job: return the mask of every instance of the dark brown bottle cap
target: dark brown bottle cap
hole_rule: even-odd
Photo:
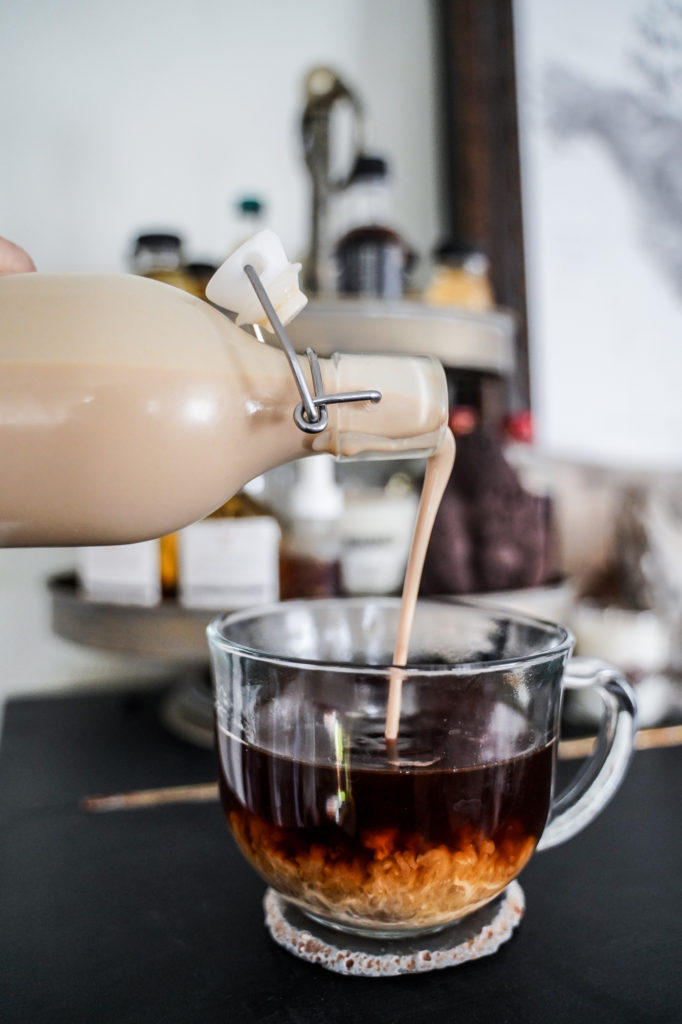
[[[181,238],[178,234],[156,232],[158,233],[147,233],[137,236],[135,243],[135,251],[136,253],[144,249],[153,250],[158,250],[170,248],[180,248],[182,244]]]
[[[363,179],[386,178],[388,174],[388,165],[386,160],[380,157],[363,154],[360,154],[357,158],[348,183],[350,184]]]

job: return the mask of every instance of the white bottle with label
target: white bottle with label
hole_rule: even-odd
[[[161,599],[161,553],[159,544],[155,541],[144,541],[136,543],[117,545],[78,547],[75,553],[76,572],[83,595],[93,601],[117,604],[151,606],[157,605]]]
[[[263,488],[263,480],[258,477],[209,517],[180,531],[178,537],[179,572],[178,599],[183,607],[229,609],[277,601],[279,597],[279,553],[281,530],[276,518],[258,497]]]
[[[340,592],[341,548],[340,524],[343,512],[343,493],[335,478],[334,460],[328,455],[322,455],[299,461],[297,465],[297,478],[290,495],[280,557],[281,598],[320,597],[337,596]]]
[[[389,458],[434,451],[447,426],[447,391],[442,366],[428,357],[338,355],[319,361],[326,394],[376,388],[382,392],[382,401],[329,405],[329,426],[319,434],[302,433],[291,414],[301,400],[283,351],[257,341],[206,302],[165,284],[132,275],[58,275],[27,273],[0,277],[0,544],[8,546],[124,544],[160,537],[209,515],[252,478],[283,462],[324,451],[346,458],[370,453]]]
[[[342,548],[341,561],[341,583],[343,593],[348,596],[375,594],[382,595],[398,593],[402,585],[418,507],[418,499],[410,480],[402,474],[398,474],[389,480],[385,487],[350,485],[346,487],[343,519],[341,525]]]

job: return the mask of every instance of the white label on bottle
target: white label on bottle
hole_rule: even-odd
[[[390,594],[399,589],[403,580],[407,555],[403,544],[389,537],[380,537],[357,541],[347,542],[343,545],[341,560],[341,576],[344,593],[351,595],[374,594]]]
[[[344,593],[348,595],[375,594],[389,594],[401,590],[417,508],[417,497],[411,493],[401,497],[371,492],[351,495],[345,504],[342,528],[341,580]]]
[[[179,602],[186,607],[227,609],[274,601],[279,598],[279,553],[280,527],[270,515],[245,518],[207,519],[179,532]]]
[[[76,557],[77,572],[85,595],[95,601],[123,604],[155,605],[161,600],[160,548],[157,539],[138,543],[97,547],[86,547],[78,549]]]

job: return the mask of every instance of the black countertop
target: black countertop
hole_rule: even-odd
[[[257,1022],[261,1024],[467,1022],[504,1024],[682,1022],[682,985],[679,966],[682,934],[682,747],[637,752],[623,788],[596,823],[566,845],[536,856],[521,877],[528,910],[512,939],[489,958],[425,975],[376,980],[342,977],[304,963],[274,944],[264,928],[261,904],[264,887],[235,849],[217,802],[185,803],[103,813],[85,811],[83,796],[214,781],[213,753],[193,748],[164,731],[156,714],[157,696],[105,695],[12,701],[7,705],[0,755],[0,1020],[5,1024],[80,1022]]]

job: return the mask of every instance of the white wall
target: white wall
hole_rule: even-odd
[[[309,192],[298,133],[305,73],[314,65],[330,64],[363,99],[367,115],[367,144],[388,156],[393,170],[396,219],[409,241],[423,254],[439,235],[430,4],[424,0],[191,0],[119,0],[115,3],[77,0],[17,0],[0,6],[0,233],[27,247],[41,271],[124,270],[131,238],[145,228],[172,228],[183,234],[193,258],[222,258],[234,243],[236,228],[231,206],[244,193],[258,193],[268,203],[269,223],[281,236],[291,256],[304,254],[308,238]],[[50,635],[45,576],[73,562],[69,551],[0,551],[0,695],[81,684],[90,679],[105,681],[143,673],[146,666],[80,649]]]
[[[394,172],[395,210],[409,240],[422,253],[432,245],[437,231],[435,126],[430,3],[420,0],[300,0],[285,5],[277,0],[119,0],[115,3],[35,0],[0,7],[0,135],[3,147],[0,230],[29,248],[41,270],[122,270],[131,237],[147,226],[173,226],[183,233],[194,256],[221,257],[235,239],[230,205],[243,193],[258,193],[268,202],[271,224],[292,254],[304,253],[307,244],[309,192],[299,135],[305,73],[316,64],[330,64],[363,99],[368,118],[368,143],[389,157]]]

